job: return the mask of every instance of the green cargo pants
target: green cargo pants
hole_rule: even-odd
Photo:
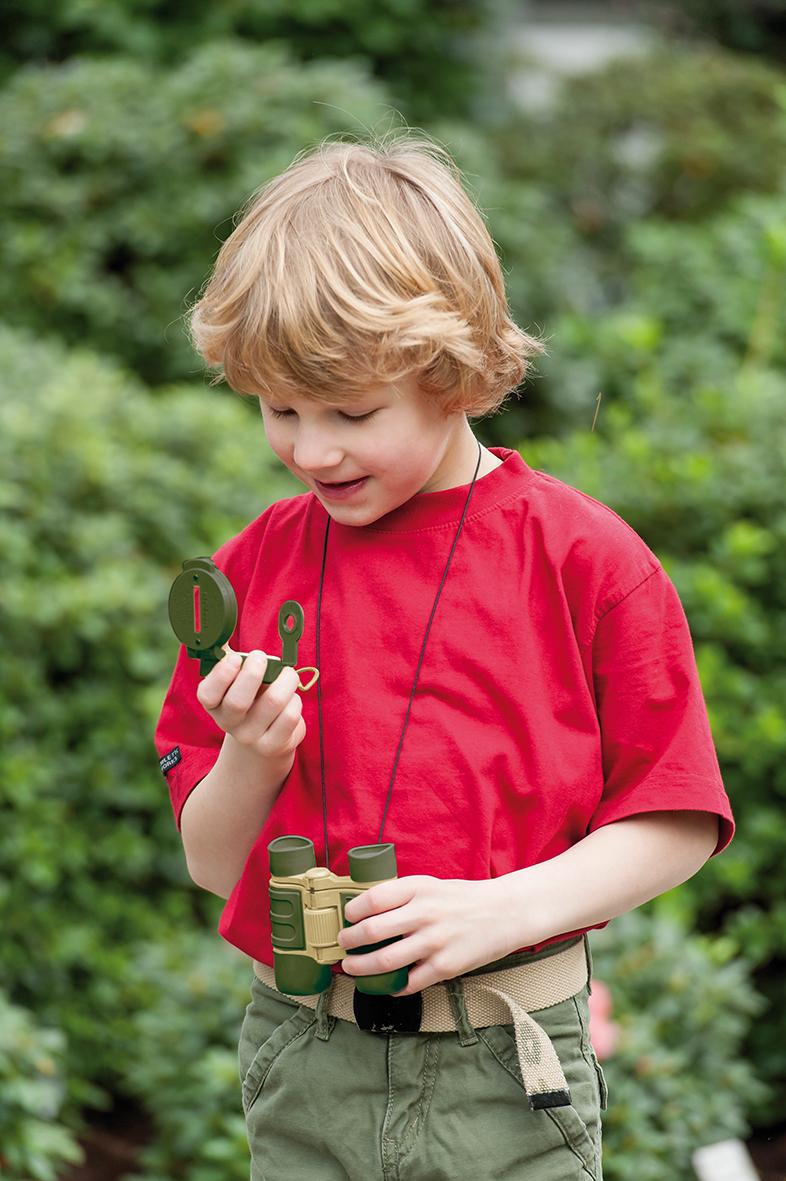
[[[606,1108],[606,1082],[588,1037],[588,985],[570,999],[531,1014],[550,1038],[560,1060],[571,1093],[572,1105],[530,1111],[523,1086],[512,1024],[473,1029],[467,1018],[459,978],[457,996],[462,1028],[443,1033],[372,1033],[327,1013],[325,992],[314,1010],[282,996],[254,976],[239,1040],[239,1067],[253,1181],[553,1181],[601,1181],[601,1109]],[[573,940],[535,952],[508,956],[477,972],[508,967],[558,952]],[[584,938],[588,962],[591,971],[588,939]]]

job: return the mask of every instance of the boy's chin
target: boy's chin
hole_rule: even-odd
[[[368,506],[356,506],[332,504],[321,500],[323,507],[332,519],[339,524],[356,527],[361,527],[372,524],[386,513],[375,511]]]
[[[381,505],[372,503],[334,502],[318,497],[320,502],[333,521],[340,524],[353,527],[370,526],[401,506],[395,503]]]

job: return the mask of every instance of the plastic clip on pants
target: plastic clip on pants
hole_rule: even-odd
[[[272,969],[257,962],[240,1037],[239,1060],[243,1105],[252,1160],[251,1181],[525,1181],[601,1181],[601,1111],[606,1105],[605,1080],[589,1040],[587,999],[592,975],[588,941],[585,937],[511,957],[425,990],[420,1033],[372,1033],[358,1028],[352,1016],[352,978],[337,974],[326,993],[292,999],[274,989]]]

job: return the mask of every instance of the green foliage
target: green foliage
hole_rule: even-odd
[[[711,401],[698,425],[687,412],[681,425],[681,443],[700,442],[709,429],[731,443],[736,432],[747,430],[745,419],[728,410],[726,398],[704,392],[729,389],[737,377],[777,368],[786,361],[786,304],[782,298],[786,273],[786,241],[783,230],[784,202],[781,198],[743,193],[701,226],[652,218],[630,226],[625,233],[625,252],[628,260],[624,295],[601,318],[594,312],[564,310],[551,321],[550,357],[538,360],[543,383],[532,432],[560,436],[570,427],[590,428],[595,416],[595,399],[602,394],[599,423],[607,417],[609,405],[637,403],[643,421],[673,415],[679,405],[691,405],[696,394]],[[766,445],[770,422],[755,436]],[[759,490],[763,499],[772,498],[773,484]],[[766,480],[755,471],[747,474],[746,480]],[[674,410],[658,409],[665,396]]]
[[[83,1153],[72,1133],[59,1119],[64,1093],[64,1037],[58,1028],[44,1028],[37,1024],[32,1014],[18,1006],[11,1004],[0,989],[0,1175],[7,1181],[55,1181],[65,1163],[82,1163]]]
[[[659,333],[670,341],[691,335],[690,326],[701,325],[702,340],[732,354],[743,367],[782,366],[786,360],[786,306],[782,295],[786,281],[786,228],[783,196],[769,197],[744,193],[730,201],[721,213],[686,232],[687,227],[654,220],[632,227],[628,240],[631,260],[630,292],[639,307],[652,309],[659,322]]]
[[[612,1018],[619,1030],[614,1054],[602,1063],[611,1096],[603,1121],[603,1172],[608,1181],[692,1181],[691,1153],[695,1148],[727,1138],[745,1137],[750,1130],[744,1113],[766,1097],[766,1089],[741,1056],[741,1047],[750,1022],[762,1013],[766,1005],[751,987],[749,965],[741,958],[730,961],[731,948],[716,941],[689,937],[681,925],[637,911],[616,919],[610,926],[591,935],[594,976],[609,987],[613,1000]]]
[[[676,220],[698,220],[719,209],[729,197],[743,191],[778,192],[786,143],[786,91],[782,71],[756,59],[741,58],[711,47],[694,49],[668,44],[643,56],[615,59],[599,72],[566,78],[553,105],[533,119],[534,141],[508,133],[510,175],[531,178],[545,174],[556,187],[551,193],[566,216],[573,217],[586,236],[610,245],[620,227],[642,216],[662,216]],[[555,167],[554,144],[559,143],[559,167]]]
[[[525,318],[551,325],[555,315],[574,312],[596,316],[624,302],[630,296],[629,275],[638,262],[637,252],[659,231],[653,220],[690,252],[693,238],[678,235],[681,222],[696,227],[694,253],[701,250],[701,226],[739,195],[781,193],[786,142],[786,86],[781,70],[713,48],[691,50],[673,44],[645,56],[615,60],[599,72],[565,79],[553,105],[536,114],[513,116],[491,134],[495,153],[516,210],[520,191],[525,194],[518,225],[503,209],[501,220],[494,204],[494,227],[512,277],[509,286],[514,305]],[[685,257],[679,263],[680,277],[690,271],[694,289],[705,284],[702,258]],[[755,241],[748,274],[768,246]],[[538,229],[546,231],[545,246],[531,248]],[[671,250],[659,262],[664,269],[678,252]],[[668,295],[665,283],[659,283],[658,296]],[[537,219],[533,230],[524,229],[532,216]],[[742,221],[740,235],[750,229]]]
[[[397,105],[406,107],[410,118],[419,121],[442,109],[452,109],[459,115],[470,115],[473,96],[490,70],[482,54],[485,30],[494,23],[500,9],[509,9],[511,0],[379,0],[371,7],[363,0],[236,0],[232,3],[194,5],[178,0],[55,0],[4,0],[6,34],[0,54],[0,75],[26,62],[58,62],[78,56],[131,56],[169,69],[194,50],[228,38],[243,39],[249,46],[276,43],[284,44],[300,66],[317,58],[365,60],[378,77],[391,80]]]
[[[211,551],[291,486],[272,470],[256,408],[227,392],[172,388],[156,399],[127,374],[91,356],[4,329],[0,331],[0,361],[4,377],[0,417],[0,549],[4,553],[3,678],[0,694],[0,804],[6,820],[0,828],[0,929],[4,932],[0,987],[67,1037],[67,1110],[101,1101],[92,1084],[111,1082],[131,1036],[128,1015],[134,1008],[126,983],[136,943],[166,941],[173,930],[205,920],[207,895],[191,887],[151,737],[178,646],[165,612],[169,586],[184,558]]]
[[[244,1009],[250,1000],[251,960],[217,938],[214,931],[189,931],[140,950],[132,971],[140,986],[151,991],[151,1004],[138,1009],[133,1017],[134,1037],[122,1065],[123,1087],[151,1112],[156,1139],[143,1151],[131,1181],[248,1181],[249,1157],[240,1093],[238,1042]]]
[[[78,59],[59,67],[30,67],[19,71],[0,95],[0,122],[6,130],[0,150],[0,212],[5,225],[4,267],[0,271],[0,309],[7,322],[80,343],[119,358],[147,382],[156,384],[200,372],[180,319],[210,270],[220,239],[232,232],[232,216],[253,191],[290,164],[297,152],[346,127],[345,109],[353,112],[356,134],[386,115],[383,89],[368,79],[364,64],[323,61],[296,65],[283,46],[217,42],[199,48],[181,68],[167,69],[132,59]]]

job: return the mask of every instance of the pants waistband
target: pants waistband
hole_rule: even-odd
[[[456,1001],[456,989],[461,988],[467,1017],[474,1028],[513,1023],[521,1073],[530,1108],[535,1109],[570,1104],[570,1094],[559,1059],[548,1036],[531,1016],[531,1012],[550,1007],[570,998],[583,989],[590,977],[590,962],[585,937],[557,953],[501,970],[464,976],[430,986],[422,991],[422,1016],[419,1032],[447,1032],[460,1028],[460,1015]],[[280,995],[311,1009],[321,1008],[337,1018],[357,1024],[353,1006],[354,980],[345,974],[335,974],[326,993],[303,996]],[[254,973],[268,987],[276,992],[274,968],[254,959]]]

